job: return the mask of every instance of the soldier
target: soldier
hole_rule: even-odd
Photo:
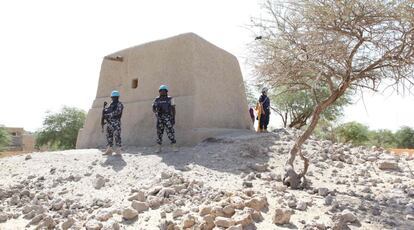
[[[174,127],[175,123],[175,114],[176,116],[175,104],[173,98],[168,96],[168,87],[165,85],[161,85],[159,88],[159,96],[154,101],[152,107],[155,114],[157,118],[156,129],[157,127],[157,142],[158,146],[156,151],[157,153],[161,152],[161,148],[164,129],[166,129],[167,135],[171,142],[174,152],[177,152],[176,144]]]
[[[115,147],[116,145],[115,151],[116,155],[121,155],[121,120],[123,109],[123,104],[119,101],[120,93],[114,89],[111,94],[112,103],[110,104],[108,108],[104,108],[103,114],[103,118],[105,119],[107,127],[106,130],[107,146],[107,150],[102,155],[111,155],[113,152],[113,141],[115,138]]]

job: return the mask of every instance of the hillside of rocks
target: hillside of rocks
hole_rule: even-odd
[[[336,229],[414,229],[414,173],[414,157],[406,154],[396,156],[381,148],[356,147],[311,139],[307,141],[303,151],[311,160],[306,187],[300,190],[291,190],[283,185],[284,164],[298,131],[287,129],[281,129],[265,134],[244,132],[208,139],[194,147],[183,147],[176,153],[167,148],[160,154],[155,154],[155,148],[127,148],[122,156],[102,156],[100,150],[92,149],[34,153],[0,159],[0,230],[23,229],[86,229],[90,230],[109,229],[227,229],[231,230],[252,229]],[[296,168],[302,168],[300,160]]]

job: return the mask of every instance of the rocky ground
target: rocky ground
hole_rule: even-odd
[[[38,153],[4,158],[0,159],[0,230],[19,229],[233,229],[414,229],[414,176],[411,170],[414,166],[413,157],[408,155],[395,156],[380,148],[367,149],[311,139],[305,144],[304,153],[312,160],[307,178],[308,187],[302,190],[291,190],[282,185],[284,166],[297,131],[280,129],[268,134],[240,133],[209,139],[194,147],[181,148],[177,154],[167,149],[161,154],[155,154],[153,148],[130,148],[121,156],[103,157],[97,149]]]

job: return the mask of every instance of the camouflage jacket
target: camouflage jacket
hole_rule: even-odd
[[[109,107],[104,110],[104,115],[105,119],[109,122],[114,121],[120,121],[122,116],[123,108],[123,104],[120,102],[115,102],[117,103],[112,102]]]

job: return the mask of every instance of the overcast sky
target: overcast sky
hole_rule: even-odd
[[[245,78],[249,77],[248,67],[245,60],[247,54],[246,46],[255,39],[246,26],[252,16],[260,16],[260,0],[177,0],[173,1],[165,0],[130,1],[78,0],[65,1],[49,0],[25,0],[0,1],[0,81],[2,100],[0,108],[0,123],[7,126],[22,127],[30,131],[34,131],[41,127],[46,110],[56,111],[65,105],[78,107],[88,111],[95,97],[101,62],[104,56],[116,51],[150,41],[161,39],[187,32],[194,32],[214,44],[232,53],[238,57]],[[386,128],[395,130],[402,125],[414,126],[413,111],[414,96],[408,97],[382,95],[376,96],[365,94],[365,107],[361,101],[347,108],[343,121],[357,120],[373,128]]]

